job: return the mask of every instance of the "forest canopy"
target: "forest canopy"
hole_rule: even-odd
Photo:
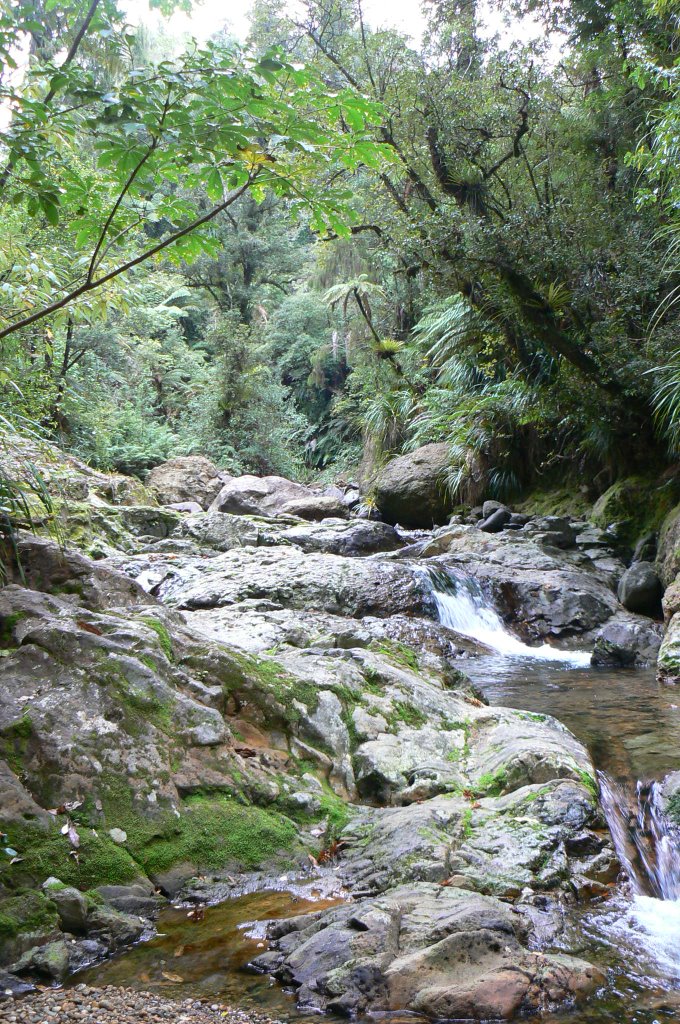
[[[365,479],[390,456],[435,441],[448,445],[452,498],[475,502],[481,494],[507,498],[539,483],[570,475],[601,491],[621,473],[671,466],[680,443],[679,167],[678,13],[673,3],[524,0],[491,8],[495,25],[510,15],[515,30],[494,35],[482,24],[490,9],[472,0],[424,1],[425,32],[420,43],[365,22],[359,0],[303,0],[293,17],[279,0],[255,0],[247,42],[239,43],[222,30],[200,43],[130,24],[116,0],[0,2],[0,381],[3,429],[35,431],[102,468],[139,474],[175,454],[203,453],[231,471],[310,476],[362,475]],[[527,43],[520,25],[529,16],[544,25],[545,37]],[[180,5],[164,0],[164,16]]]

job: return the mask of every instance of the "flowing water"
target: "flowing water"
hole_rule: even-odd
[[[658,684],[654,670],[603,670],[590,668],[590,652],[559,650],[548,645],[529,646],[510,633],[476,581],[454,573],[437,574],[430,580],[442,624],[489,647],[489,654],[466,660],[462,668],[492,704],[554,715],[588,747],[599,774],[602,804],[626,878],[614,897],[577,914],[569,938],[581,943],[582,952],[610,968],[610,988],[606,995],[578,1014],[554,1015],[547,1019],[573,1024],[680,1021],[680,844],[660,810],[658,779],[680,767],[680,694]]]
[[[527,645],[509,631],[477,583],[458,574],[437,572],[428,578],[444,625],[487,646],[489,654],[463,660],[461,667],[491,703],[556,716],[588,747],[599,774],[602,800],[619,857],[628,877],[611,898],[574,912],[563,948],[608,967],[609,986],[583,1010],[542,1016],[541,1024],[662,1024],[680,1021],[680,852],[659,808],[657,780],[680,767],[680,694],[657,685],[654,670],[592,670],[589,652]],[[279,891],[254,893],[207,909],[200,924],[188,917],[187,908],[172,908],[161,913],[157,938],[76,978],[92,984],[123,984],[156,989],[172,995],[225,1000],[241,1007],[263,1010],[286,1020],[301,1019],[293,998],[265,976],[248,973],[247,963],[262,947],[262,929],[257,922],[267,918],[288,916],[329,905],[317,895]]]

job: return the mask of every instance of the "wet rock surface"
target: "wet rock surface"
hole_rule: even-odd
[[[602,983],[603,975],[590,965],[573,957],[532,953],[526,947],[527,927],[519,911],[488,897],[458,888],[423,883],[395,888],[380,897],[270,926],[273,951],[266,953],[261,966],[297,989],[299,1002],[303,1007],[352,1013],[374,1010],[408,1010],[438,1018],[461,1019],[510,1019],[519,1013],[540,1010],[590,993]]]
[[[633,667],[656,663],[663,638],[663,628],[661,624],[642,617],[619,611],[599,630],[596,636],[592,660],[593,666],[606,667]]]
[[[353,902],[270,927],[273,946],[257,964],[297,990],[299,1005],[340,1011],[407,1010],[436,1017],[502,1019],[580,999],[602,982],[598,971],[579,959],[549,951],[556,932],[536,929],[540,914],[559,918],[563,903],[607,892],[619,869],[597,800],[593,766],[583,746],[553,718],[484,705],[460,670],[481,648],[437,622],[431,573],[463,573],[477,580],[513,625],[528,638],[575,636],[601,629],[597,650],[620,666],[652,657],[660,627],[622,610],[615,591],[625,567],[603,537],[555,516],[530,520],[497,506],[480,509],[475,522],[406,537],[387,523],[347,518],[344,494],[323,495],[278,478],[228,480],[208,512],[127,511],[125,544],[98,562],[39,538],[20,538],[24,575],[0,593],[3,685],[0,698],[0,825],[18,859],[0,864],[0,916],[11,922],[12,953],[5,961],[13,976],[60,979],[151,931],[159,894],[174,897],[192,876],[228,877],[256,866],[266,871],[283,858],[300,868],[331,847],[338,876]],[[14,905],[19,887],[40,892],[37,905]],[[475,525],[502,512],[503,531],[491,534]],[[39,891],[50,874],[60,885]]]

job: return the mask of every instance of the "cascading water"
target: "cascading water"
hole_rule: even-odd
[[[618,948],[629,951],[644,973],[644,963],[651,964],[675,986],[680,978],[680,840],[663,812],[659,784],[628,787],[602,772],[599,776],[602,805],[619,859],[630,882],[632,898],[616,902],[604,916],[597,916],[593,931],[601,940],[604,931],[609,932],[609,941]],[[531,648],[510,632],[476,580],[452,570],[429,569],[426,580],[432,592],[441,622],[461,635],[475,640],[508,659],[531,659],[535,662],[558,662],[575,669],[590,666],[590,652],[560,650],[545,644]]]
[[[547,644],[533,647],[524,643],[507,629],[494,607],[486,597],[479,583],[471,577],[439,570],[429,570],[428,577],[441,623],[462,635],[476,640],[500,654],[510,657],[529,658],[564,663],[576,666],[590,664],[591,654],[586,652],[559,650]]]
[[[601,801],[610,829],[617,854],[624,868],[633,892],[632,900],[613,927],[613,935],[629,943],[637,943],[643,960],[651,958],[671,978],[680,980],[680,851],[675,830],[664,813],[658,782],[646,787],[638,782],[634,793],[627,793],[626,788],[603,773],[599,773]]]

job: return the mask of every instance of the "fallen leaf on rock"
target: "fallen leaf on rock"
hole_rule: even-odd
[[[161,974],[163,978],[170,982],[175,983],[184,983],[184,978],[176,974],[169,972],[162,971]]]
[[[81,629],[88,632],[99,636],[103,636],[103,631],[97,627],[84,621],[80,620],[76,620],[76,625]]]
[[[175,958],[180,957],[184,954],[185,950],[185,946],[184,945],[180,945],[175,949],[174,954],[173,954]]]

